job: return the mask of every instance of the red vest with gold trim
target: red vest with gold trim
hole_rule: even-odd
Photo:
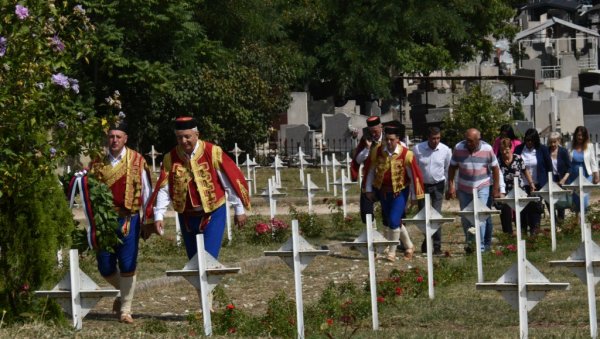
[[[94,161],[91,165],[90,173],[107,185],[112,190],[113,202],[114,206],[118,208],[127,210],[133,213],[137,212],[143,203],[141,194],[142,186],[142,177],[143,173],[147,168],[146,162],[142,155],[137,152],[127,148],[125,155],[115,167],[113,167],[107,157],[101,161]]]
[[[375,176],[373,182],[373,186],[379,190],[382,186],[385,179],[390,180],[391,178],[392,192],[397,193],[410,185],[409,178],[406,169],[410,168],[412,173],[413,183],[415,190],[416,198],[420,199],[424,197],[424,187],[422,174],[412,151],[400,145],[400,154],[394,154],[390,157],[384,149],[385,148],[381,143],[372,150],[370,155],[371,165],[375,167]]]
[[[181,213],[187,210],[196,209],[200,207],[207,213],[214,211],[225,203],[225,193],[218,177],[217,170],[222,171],[227,177],[236,193],[246,207],[250,207],[250,202],[247,185],[242,173],[220,147],[210,143],[198,140],[198,147],[192,159],[188,160],[187,156],[179,147],[175,147],[163,158],[163,171],[161,177],[165,174],[167,180],[157,183],[160,185],[169,184],[169,195],[175,211]]]

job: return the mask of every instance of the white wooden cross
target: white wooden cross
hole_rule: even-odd
[[[239,148],[238,147],[237,142],[236,144],[235,142],[234,147],[230,152],[234,154],[235,158],[236,166],[240,167],[239,166],[239,155],[243,153],[243,151]]]
[[[522,190],[519,186],[519,178],[515,177],[513,180],[513,188],[504,198],[500,198],[494,199],[498,202],[503,203],[508,205],[515,210],[516,217],[515,218],[516,225],[517,241],[522,240],[521,219],[520,214],[527,205],[532,202],[538,202],[540,199],[540,197],[529,197],[526,192]]]
[[[276,256],[281,257],[284,261],[294,272],[295,292],[296,302],[297,330],[298,338],[304,338],[303,298],[302,293],[302,275],[301,273],[314,258],[316,255],[326,255],[330,252],[327,250],[317,250],[302,237],[299,234],[298,220],[292,220],[292,236],[278,251],[264,251],[265,256]]]
[[[472,193],[473,195],[473,199],[471,203],[462,210],[457,213],[466,218],[473,226],[475,230],[477,263],[478,269],[478,282],[483,282],[484,278],[482,264],[481,241],[481,234],[480,225],[492,214],[497,214],[501,212],[488,208],[485,202],[480,201],[477,194],[477,189],[473,189]]]
[[[348,177],[347,178],[344,172],[342,170],[340,179],[333,183],[334,187],[340,186],[341,192],[342,192],[342,196],[343,216],[346,217],[347,215],[347,193],[350,188],[350,184],[351,185],[357,184]]]
[[[344,161],[344,166],[346,169],[346,176],[348,177],[352,176],[350,174],[350,169],[352,160],[349,154],[349,152],[346,152],[346,157]]]
[[[576,251],[573,252],[566,260],[556,261],[550,261],[551,266],[564,266],[570,269],[587,286],[589,320],[590,326],[590,333],[592,338],[597,338],[598,333],[597,324],[596,296],[595,287],[600,279],[600,247],[592,240],[590,223],[586,223],[582,230],[584,233],[584,240]]]
[[[321,189],[311,180],[311,174],[306,174],[307,177],[302,188],[299,189],[307,192],[308,209],[308,213],[312,213],[313,212],[313,208],[312,199],[314,198],[316,190],[317,191]]]
[[[331,164],[330,160],[329,162],[329,158],[326,154],[324,158],[324,163],[322,163],[322,167],[323,165],[325,169],[326,181],[326,191],[329,192],[330,192],[330,181],[329,170],[328,168]]]
[[[429,298],[434,300],[434,290],[433,267],[433,246],[431,238],[439,229],[442,223],[454,221],[454,218],[443,218],[431,205],[431,199],[429,194],[425,194],[425,203],[423,208],[411,219],[402,219],[406,223],[415,223],[418,227],[425,235],[427,247],[428,280],[429,290]]]
[[[497,290],[510,305],[519,311],[520,334],[520,338],[528,338],[528,311],[534,308],[541,299],[551,290],[565,290],[569,287],[569,283],[552,283],[534,266],[526,259],[525,244],[525,240],[519,240],[517,246],[517,263],[513,264],[506,273],[502,276],[494,283],[477,283],[475,287],[479,290]]]
[[[155,161],[156,163],[156,158],[162,154],[157,152],[156,151],[153,144],[151,147],[151,151],[148,153],[146,154],[149,155],[151,157],[152,161],[152,169],[153,173],[157,173],[158,171],[157,172]]]
[[[301,147],[299,147],[298,154],[299,163],[300,173],[299,172],[300,177],[300,181],[304,186],[304,176],[305,178],[304,171],[304,167],[305,165],[309,165],[309,162],[305,160],[306,154],[303,152]]]
[[[254,167],[256,167],[257,163],[251,160],[249,154],[246,154],[246,161],[239,166],[245,166],[246,168],[246,174],[245,178],[248,184],[249,190],[249,195],[252,196],[253,194],[253,187],[252,183],[254,180],[252,176]],[[254,183],[254,193],[256,193],[256,186]]]
[[[579,203],[580,211],[579,215],[581,228],[582,241],[584,241],[585,215],[585,207],[584,203],[585,195],[589,193],[594,189],[600,188],[600,186],[592,183],[583,176],[583,167],[580,167],[578,177],[575,181],[568,185],[562,186],[565,188],[570,189],[574,192],[578,193],[579,199]]]
[[[205,251],[203,234],[196,234],[197,254],[186,264],[182,270],[172,270],[166,271],[166,276],[181,276],[193,285],[201,294],[201,307],[203,314],[203,320],[205,336],[212,336],[211,310],[212,306],[210,302],[209,296],[214,288],[226,274],[240,273],[240,267],[227,268],[217,261],[212,255]]]
[[[343,242],[342,245],[359,251],[368,258],[369,267],[370,289],[372,312],[372,325],[374,331],[379,329],[377,298],[377,287],[375,265],[375,252],[380,252],[386,246],[399,244],[399,241],[390,241],[374,229],[372,215],[367,213],[366,218],[366,230],[352,242]]]
[[[63,278],[52,290],[46,291],[43,290],[34,292],[36,296],[54,298],[61,306],[65,312],[72,316],[72,326],[78,330],[82,329],[82,323],[83,319],[102,297],[117,297],[121,291],[114,289],[100,289],[92,279],[79,269],[79,257],[77,249],[71,249],[69,252],[70,265],[69,270]]]
[[[320,159],[320,163],[321,173],[323,173],[325,168],[328,165],[324,162],[323,145],[323,138],[321,138],[320,143],[319,141],[318,145],[320,152],[319,151]],[[326,190],[329,191],[329,189]]]
[[[335,184],[337,181],[337,167],[341,168],[341,164],[336,158],[335,153],[331,153],[331,159],[330,166],[331,164],[333,183],[334,183],[333,188],[333,195],[337,197],[337,187]]]
[[[273,219],[276,214],[277,205],[276,205],[278,197],[282,197],[288,195],[285,193],[279,192],[275,186],[274,179],[269,177],[268,182],[268,187],[259,195],[269,202],[270,212],[270,218]]]
[[[278,188],[281,188],[281,178],[280,169],[284,167],[283,163],[279,157],[280,156],[276,155],[274,160],[270,167],[274,168],[275,174],[275,182]]]
[[[556,252],[556,231],[555,208],[555,204],[559,201],[561,196],[567,195],[573,193],[569,190],[565,190],[561,188],[558,184],[553,181],[553,173],[548,171],[548,182],[540,189],[533,192],[532,191],[532,195],[537,195],[542,197],[549,204],[550,214],[551,236],[551,240],[552,252]]]

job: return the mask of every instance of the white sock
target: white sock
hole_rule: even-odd
[[[400,239],[401,233],[400,229],[390,229],[389,234],[390,235],[389,240],[392,241],[397,241]],[[397,245],[390,245],[389,255],[390,254],[393,256],[397,255],[396,254],[397,249]]]
[[[123,314],[131,314],[131,309],[134,293],[136,281],[136,275],[131,276],[121,276],[121,301],[122,299],[121,312]]]
[[[399,235],[399,237],[406,251],[407,250],[413,248],[413,244],[411,240],[408,232],[405,226],[404,225],[400,225],[402,226],[398,229]]]

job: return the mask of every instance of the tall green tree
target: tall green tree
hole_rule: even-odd
[[[510,123],[512,119],[509,111],[512,107],[511,103],[505,100],[496,100],[491,96],[489,87],[484,86],[475,86],[461,96],[458,103],[451,114],[444,119],[444,134],[445,142],[450,145],[454,145],[464,139],[464,132],[470,128],[477,128],[481,133],[481,139],[491,144],[498,135],[498,128],[504,124]]]

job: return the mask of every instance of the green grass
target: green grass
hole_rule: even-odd
[[[443,249],[451,251],[451,257],[437,257],[434,275],[436,281],[435,300],[428,299],[426,291],[417,297],[404,296],[380,307],[380,331],[372,332],[370,317],[366,317],[347,327],[341,326],[337,318],[332,328],[321,329],[327,318],[316,308],[312,307],[324,292],[326,284],[315,285],[316,278],[326,281],[337,279],[339,284],[352,273],[358,289],[364,293],[366,261],[355,256],[329,256],[316,259],[304,272],[305,314],[307,338],[326,338],[328,332],[335,338],[495,338],[518,338],[519,316],[499,294],[493,291],[479,291],[475,289],[477,278],[476,255],[464,256],[462,252],[463,231],[457,221],[443,226]],[[580,244],[580,235],[577,230],[572,234],[566,229],[557,235],[557,251],[550,251],[550,236],[542,235],[528,240],[527,259],[552,282],[567,282],[571,284],[568,291],[553,291],[547,294],[529,314],[529,337],[534,338],[568,338],[589,337],[589,330],[586,286],[567,268],[549,266],[549,261],[566,259]],[[192,312],[188,319],[173,319],[161,316],[161,312],[175,312],[167,306],[149,317],[138,319],[133,328],[108,320],[84,321],[83,330],[78,332],[71,329],[68,324],[59,325],[41,322],[41,315],[34,315],[32,323],[0,326],[0,337],[40,337],[45,338],[68,337],[127,337],[144,338],[167,337],[171,338],[190,337],[202,334],[201,321]],[[220,286],[228,285],[226,299],[238,305],[251,302],[260,306],[254,311],[245,310],[248,314],[236,334],[231,336],[245,336],[242,330],[257,331],[259,326],[251,317],[264,317],[269,301],[281,291],[293,299],[293,280],[291,271],[284,265],[262,267],[236,276],[225,278]],[[171,219],[162,238],[154,236],[147,242],[141,241],[138,265],[138,280],[145,280],[165,276],[164,270],[182,268],[187,260],[184,248],[175,246],[174,226]],[[219,261],[227,265],[261,257],[264,250],[275,250],[282,244],[254,245],[247,241],[255,223],[268,220],[263,216],[252,216],[244,230],[234,229],[233,242],[224,244]],[[516,253],[504,250],[502,255],[495,254],[516,240],[501,234],[499,219],[494,217],[495,235],[498,239],[493,251],[483,254],[483,269],[486,282],[496,281],[516,260]],[[325,230],[320,236],[306,239],[316,246],[351,240],[364,230],[357,214],[351,214],[355,220],[347,230],[336,229],[331,214],[317,215]],[[97,272],[95,258],[89,254],[81,258],[81,267],[93,280],[107,287]],[[417,250],[423,237],[412,225],[409,229]],[[283,171],[282,180],[296,181],[297,169]],[[426,260],[416,258],[410,265],[426,272]],[[380,264],[378,268],[378,279],[384,279],[389,268]],[[158,288],[145,293],[153,298],[168,293]],[[600,232],[594,231],[593,238],[597,243],[600,239]],[[182,288],[189,292],[189,285],[178,287],[161,287],[165,289]],[[404,268],[409,264],[402,261],[393,267]],[[63,270],[55,272],[57,279],[64,274]],[[277,216],[289,223],[289,216]],[[541,226],[548,229],[546,218]],[[274,305],[285,308],[285,302]],[[454,215],[445,211],[444,216]]]

